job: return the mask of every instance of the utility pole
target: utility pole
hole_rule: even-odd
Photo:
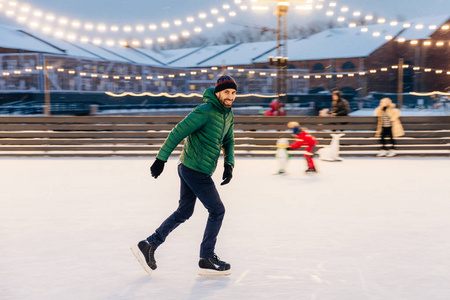
[[[50,89],[49,70],[49,66],[47,66],[47,61],[45,57],[45,55],[43,59],[44,84],[44,94],[45,100],[44,113],[46,116],[50,116],[51,114],[51,104]]]
[[[400,108],[401,110],[403,103],[403,70],[404,60],[403,58],[399,58],[398,67],[398,85],[397,89],[398,97],[398,108]]]

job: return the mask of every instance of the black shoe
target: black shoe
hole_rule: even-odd
[[[210,258],[201,258],[199,262],[200,272],[199,270],[199,275],[204,276],[226,276],[231,274],[231,268],[230,264],[220,260],[218,256],[215,254]]]
[[[143,240],[138,243],[138,247],[144,256],[147,264],[152,270],[155,270],[157,267],[156,262],[154,256],[155,249],[151,246],[147,240]]]
[[[307,173],[317,173],[316,169],[314,168],[310,169],[308,169],[304,172]]]

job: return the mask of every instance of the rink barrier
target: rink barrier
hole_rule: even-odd
[[[171,129],[184,117],[176,116],[45,116],[33,117],[8,116],[0,118],[0,156],[155,156]],[[315,136],[319,142],[318,148],[329,145],[333,130],[345,133],[340,142],[340,152],[342,156],[361,156],[374,155],[380,148],[379,139],[374,137],[377,123],[376,117],[319,117],[297,116],[274,117],[254,116],[235,116],[235,146],[236,155],[257,156],[271,156],[275,154],[277,138],[287,138],[293,140],[293,136],[285,125],[290,121],[297,121]],[[401,117],[406,135],[396,139],[398,155],[423,155],[450,156],[450,116],[422,116],[420,117]],[[180,153],[182,145],[176,148],[175,153]],[[293,155],[301,155],[302,151],[296,151]]]

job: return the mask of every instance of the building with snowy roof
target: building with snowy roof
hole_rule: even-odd
[[[275,93],[276,69],[268,61],[277,54],[277,42],[236,43],[229,45],[207,45],[200,47],[157,51],[146,48],[110,46],[59,39],[22,28],[0,25],[0,92],[43,92],[45,83],[44,73],[48,72],[51,91],[86,93],[102,93],[109,91],[116,93],[129,92],[178,93],[201,92],[214,83],[214,79],[225,70],[239,81],[243,92],[270,94]],[[398,91],[397,83],[399,58],[403,58],[403,92],[415,91],[449,90],[450,68],[450,15],[414,19],[408,22],[329,29],[305,38],[287,40],[288,63],[287,68],[287,94],[297,94],[338,89],[363,96],[371,92],[394,93]]]

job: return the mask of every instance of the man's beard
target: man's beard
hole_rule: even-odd
[[[218,100],[220,101],[219,102],[226,108],[231,108],[233,103],[233,100],[231,99],[226,98],[222,98]],[[228,100],[231,102],[228,102],[228,104],[225,102]]]

